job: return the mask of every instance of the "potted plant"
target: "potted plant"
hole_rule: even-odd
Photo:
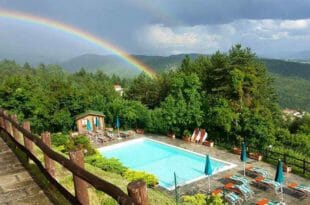
[[[241,149],[235,146],[233,146],[233,153],[236,154],[240,155],[241,153]]]
[[[259,161],[263,160],[262,159],[262,155],[259,153],[254,152],[250,152],[249,154],[249,158]]]
[[[167,136],[171,138],[175,139],[175,133],[171,132],[166,134],[168,135]]]
[[[138,134],[144,134],[144,129],[138,129],[137,127],[136,132]]]
[[[190,141],[191,136],[191,132],[190,134],[189,130],[184,130],[183,134],[182,139],[186,141]]]
[[[285,162],[283,165],[283,171],[287,173],[291,173],[292,169],[292,167],[287,165]]]

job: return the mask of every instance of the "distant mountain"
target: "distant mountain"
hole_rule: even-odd
[[[0,60],[5,60],[3,59],[12,60],[14,59],[15,62],[21,65],[22,65],[27,62],[28,63],[32,66],[36,67],[38,65],[42,63],[45,64],[58,64],[58,63],[63,61],[64,60],[56,59],[55,59],[46,55],[41,55],[23,54],[19,54],[21,55],[15,54],[10,54],[8,55],[0,53]]]
[[[266,66],[269,72],[285,76],[298,77],[304,78],[310,80],[310,64],[306,63],[295,62],[282,60],[270,59],[262,59],[262,60]]]
[[[136,75],[141,72],[135,68],[124,61],[120,58],[116,56],[110,55],[106,56],[91,54],[87,54],[85,55],[79,56],[72,59],[61,64],[61,66],[70,72],[74,72],[78,70],[82,67],[90,71],[102,70],[109,74],[116,74],[120,75],[124,77],[131,77]],[[267,67],[269,72],[281,75],[290,76],[300,77],[310,79],[310,64],[282,60],[270,59],[263,58],[262,61]],[[187,54],[179,54],[180,55],[162,56],[156,56],[136,55],[132,55],[137,59],[154,69],[155,71],[160,72],[164,71],[168,69],[173,69],[178,67],[181,63],[184,58]],[[196,58],[201,54],[188,54],[192,58]]]
[[[112,55],[102,55],[90,54],[86,54],[71,59],[60,64],[65,69],[70,72],[74,72],[78,70],[83,67],[89,71],[103,70],[105,72],[109,74],[117,74],[126,77],[125,73],[131,77],[140,73],[140,71],[130,65],[122,59],[116,56]],[[160,72],[178,67],[181,63],[186,54],[179,54],[181,55],[161,56],[134,55],[132,56],[140,61],[154,69],[155,71]],[[193,58],[197,58],[198,54],[187,54]]]

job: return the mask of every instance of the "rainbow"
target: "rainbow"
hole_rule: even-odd
[[[64,24],[53,20],[20,12],[0,9],[0,17],[3,18],[15,19],[16,20],[28,22],[34,24],[51,28],[56,29],[65,33],[72,35],[96,45],[118,56],[126,62],[131,65],[146,73],[152,78],[156,76],[156,72],[151,68],[141,62],[116,46],[92,34],[69,25]]]

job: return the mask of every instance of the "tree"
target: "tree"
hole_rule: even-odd
[[[229,104],[229,101],[224,98],[219,97],[215,97],[210,95],[206,99],[204,108],[205,116],[204,125],[207,129],[207,130],[210,134],[211,137],[216,138],[223,139],[223,137],[233,136],[232,130],[237,116],[231,108]],[[235,139],[230,139],[231,142]]]
[[[153,108],[159,105],[160,101],[160,89],[159,84],[156,79],[153,79],[148,76],[144,73],[141,73],[139,76],[134,79],[129,88],[126,92],[126,97],[131,100],[134,100],[142,102],[145,105],[150,108]]]
[[[170,93],[166,99],[161,104],[162,114],[163,118],[168,126],[169,132],[173,132],[180,136],[185,129],[191,130],[196,127],[201,125],[203,117],[203,113],[201,109],[202,101],[200,91],[200,86],[201,84],[197,75],[193,74],[187,75],[181,72],[175,75],[171,80],[171,88]]]

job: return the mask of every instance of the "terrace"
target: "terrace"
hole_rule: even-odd
[[[240,156],[235,154],[231,153],[216,147],[209,147],[197,144],[184,141],[185,140],[173,139],[165,136],[151,135],[147,135],[137,134],[131,138],[120,140],[125,141],[130,140],[134,138],[139,138],[144,137],[155,140],[172,145],[191,151],[201,154],[205,155],[207,153],[211,156],[237,165],[237,166],[221,172],[214,174],[211,178],[211,189],[214,190],[218,188],[222,188],[226,183],[225,179],[227,176],[237,174],[242,175],[242,170],[243,164],[240,160]],[[306,179],[295,174],[290,173],[286,173],[283,191],[284,201],[288,204],[310,204],[310,196],[302,198],[294,193],[285,186],[291,182],[304,184],[308,185],[310,184],[310,180]],[[198,193],[206,193],[207,188],[208,186],[207,179],[204,178],[194,182],[179,187],[179,195],[190,195]],[[266,190],[253,185],[255,184],[250,183],[250,187],[255,193],[254,197],[248,202],[251,204],[255,204],[258,200],[266,198],[271,200],[280,201],[280,195],[275,193],[274,191]],[[248,159],[247,166],[253,165],[259,167],[266,169],[270,174],[273,179],[276,171],[275,166],[269,164],[264,162]],[[97,147],[107,146],[113,144],[119,143],[121,141],[114,141],[109,143],[101,144],[97,144]],[[174,195],[175,191],[169,191],[166,189],[159,187],[157,188],[171,195]],[[250,182],[255,181],[255,179],[247,176],[247,178]]]

